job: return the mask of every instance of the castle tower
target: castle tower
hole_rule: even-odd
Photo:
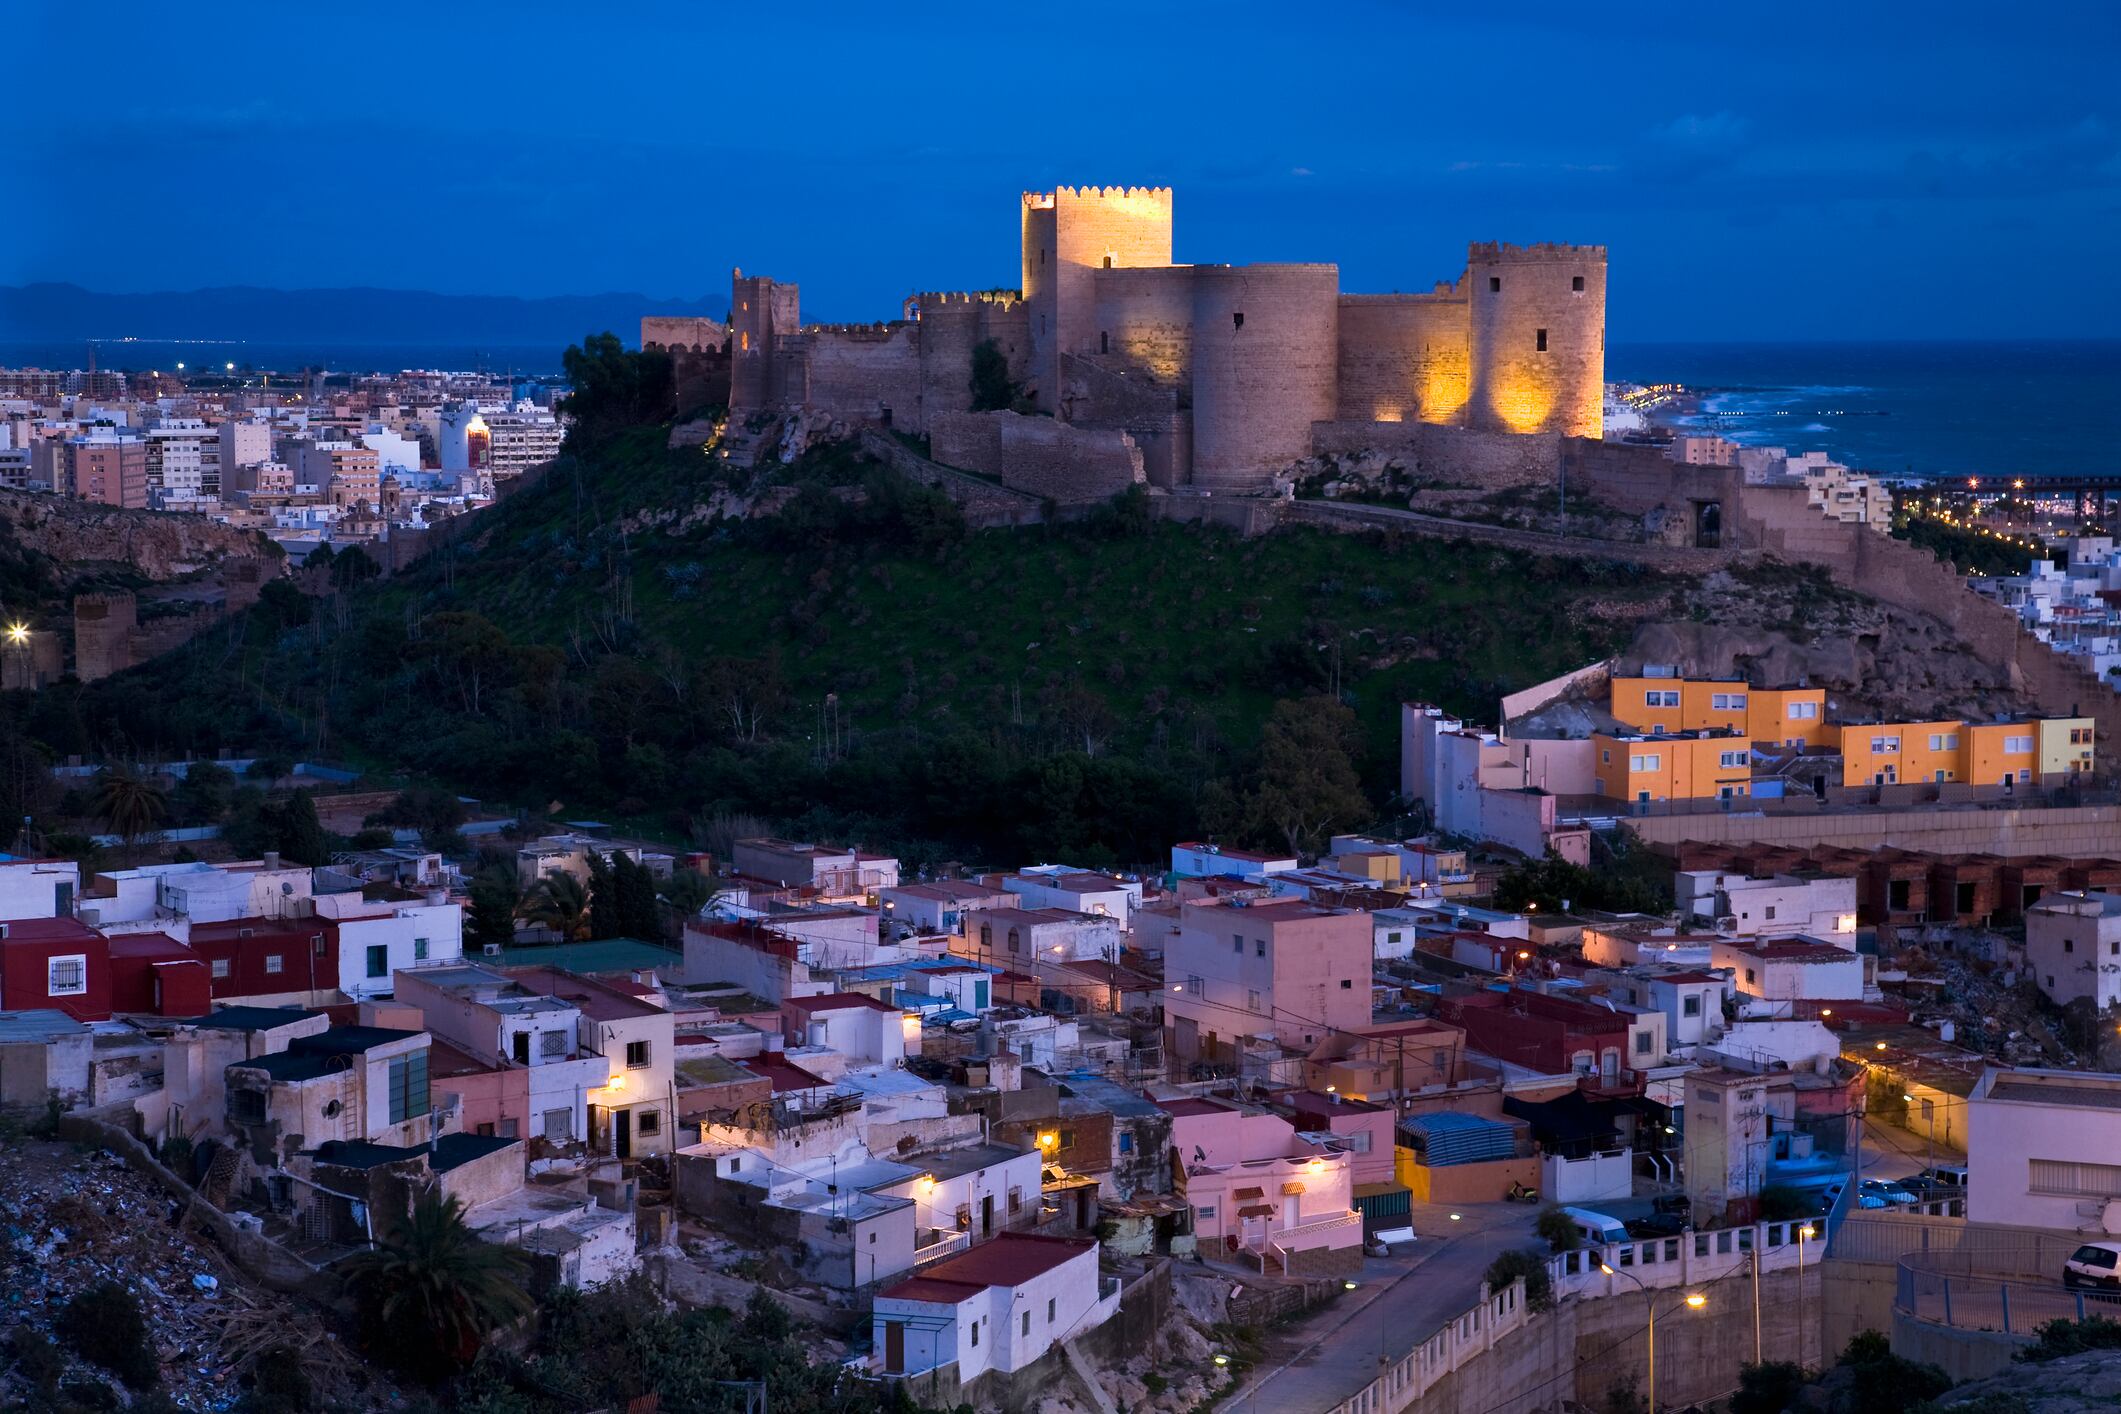
[[[1198,486],[1231,491],[1266,491],[1275,471],[1310,454],[1313,422],[1332,420],[1336,410],[1339,293],[1337,266],[1330,264],[1265,264],[1237,266],[1193,266],[1192,366],[1193,430],[1192,482]]]
[[[137,604],[131,592],[77,594],[73,602],[76,677],[83,682],[94,682],[133,665],[133,638],[137,625]]]
[[[732,362],[730,404],[734,410],[752,410],[773,407],[783,400],[775,378],[775,357],[780,337],[796,334],[800,327],[799,286],[765,277],[745,277],[740,268],[732,271],[729,341]]]
[[[1030,371],[1040,409],[1054,410],[1059,388],[1059,354],[1094,352],[1096,341],[1094,269],[1169,266],[1172,262],[1172,191],[1168,188],[1060,187],[1051,192],[1022,194],[1022,287],[1028,309],[1031,350]]]
[[[1606,262],[1605,247],[1544,244],[1521,247],[1491,242],[1471,245],[1465,282],[1470,304],[1470,391],[1465,424],[1476,429],[1519,433],[1550,432],[1594,439],[1602,435]]]

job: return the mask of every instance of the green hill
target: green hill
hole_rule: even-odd
[[[679,838],[718,814],[751,814],[804,833],[850,836],[913,855],[1151,863],[1177,838],[1213,829],[1230,839],[1279,835],[1255,788],[1262,728],[1278,700],[1318,727],[1283,759],[1348,758],[1372,806],[1382,807],[1397,780],[1397,703],[1416,697],[1489,721],[1498,695],[1618,650],[1644,620],[1681,616],[1691,581],[1623,563],[1530,556],[1432,539],[1290,530],[1255,539],[1154,520],[1140,497],[1074,525],[968,532],[954,506],[835,445],[762,477],[733,473],[698,449],[668,450],[664,425],[577,431],[562,462],[409,573],[308,599],[279,584],[236,626],[90,689],[58,689],[14,708],[48,752],[278,750],[422,776],[492,801],[619,819]],[[767,492],[792,499],[773,516],[713,518],[701,508]],[[1335,823],[1360,824],[1367,809],[1324,785]]]

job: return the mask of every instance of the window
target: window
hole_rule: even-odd
[[[2030,753],[2033,749],[2033,738],[2029,736],[2010,736],[2005,738],[2004,745],[2004,752],[2014,754],[2021,754]]]
[[[542,1118],[542,1133],[544,1138],[553,1142],[565,1142],[571,1138],[571,1111],[565,1107],[544,1111]]]
[[[280,974],[283,970],[283,956],[279,954],[270,954],[265,957],[265,973],[270,974]]]
[[[415,961],[423,961],[429,958],[429,940],[424,937],[415,937],[414,942],[413,956]]]
[[[1734,768],[1747,766],[1749,762],[1749,753],[1744,751],[1726,751],[1719,754],[1719,765],[1724,768]]]
[[[1256,990],[1248,990],[1246,994],[1247,998],[1247,1010],[1258,1013],[1261,1009],[1261,1000],[1260,993]]]
[[[2063,951],[2066,953],[2072,953],[2074,949],[2073,939],[2063,939]]]
[[[1939,733],[1932,733],[1929,738],[1929,748],[1933,751],[1944,749],[1944,735]]]
[[[1114,267],[1114,255],[1107,253],[1103,259],[1103,268],[1110,269]]]
[[[2030,1158],[2029,1163],[2029,1190],[2036,1193],[2093,1197],[2121,1197],[2121,1164],[2111,1164]]]
[[[1123,1132],[1117,1136],[1117,1151],[1122,1154],[1134,1153],[1134,1137],[1131,1133]]]
[[[1751,968],[1746,968],[1744,972],[1745,980],[1749,985],[1757,985],[1757,980],[1755,970]]]
[[[230,960],[225,958],[211,959],[210,969],[212,979],[227,979],[230,975]]]
[[[1701,999],[1698,993],[1682,997],[1681,1010],[1682,1015],[1686,1017],[1698,1017],[1701,1012]]]
[[[1352,990],[1353,984],[1352,979],[1342,979],[1340,983],[1341,989],[1346,990]]]
[[[626,1044],[626,1063],[629,1068],[641,1068],[649,1066],[651,1062],[651,1044],[648,1040],[631,1041]]]
[[[1388,944],[1397,945],[1401,943],[1403,939],[1403,934],[1401,930],[1392,930],[1387,935]]]
[[[388,1064],[389,1102],[389,1123],[397,1124],[428,1114],[430,1110],[428,1055],[425,1049],[390,1060]]]
[[[1359,1131],[1347,1136],[1350,1152],[1364,1154],[1371,1152],[1372,1144],[1372,1135],[1367,1131]]]
[[[1670,691],[1652,690],[1645,693],[1645,705],[1649,707],[1676,707],[1680,705],[1678,691]]]
[[[1585,277],[1581,275],[1572,276],[1572,292],[1583,292],[1585,289]]]
[[[1204,997],[1204,980],[1197,975],[1189,975],[1184,984],[1186,991],[1197,997]]]
[[[970,1346],[976,1349],[980,1343],[980,1320],[976,1317],[970,1327]]]
[[[1233,330],[1242,330],[1244,323],[1244,314],[1241,312],[1233,312],[1232,316],[1233,320]]]
[[[2017,780],[2021,782],[2029,782],[2031,773],[2029,768],[2021,768],[2017,773]]]
[[[1636,772],[1653,772],[1661,770],[1661,754],[1649,754],[1633,755],[1630,759],[1630,770]]]
[[[1501,281],[1499,276],[1491,276],[1489,282],[1489,289],[1491,293],[1499,293],[1501,289]]]
[[[1076,1131],[1064,1128],[1059,1131],[1059,1148],[1066,1149],[1072,1149],[1076,1142]]]
[[[1535,330],[1536,346],[1535,351],[1544,352],[1548,350],[1548,331],[1544,328],[1539,328]]]
[[[1254,939],[1255,957],[1264,958],[1267,954],[1267,944],[1265,939]]]
[[[1027,1310],[1021,1313],[1021,1319],[1020,1332],[1021,1336],[1026,1337],[1030,1336],[1031,1318],[1031,1312]]]
[[[1745,710],[1747,701],[1746,695],[1742,693],[1712,693],[1712,708],[1716,710]]]
[[[1607,748],[1601,750],[1601,760],[1602,764],[1611,764],[1611,750]]]
[[[1202,1220],[1212,1220],[1216,1215],[1216,1209],[1212,1204],[1196,1208],[1196,1218]]]
[[[1021,951],[1021,945],[1020,930],[1011,927],[1007,935],[1007,949],[1012,953],[1017,953]]]
[[[1776,917],[1776,905],[1766,905],[1764,912],[1764,921],[1773,921]]]
[[[86,992],[86,954],[49,957],[47,965],[47,996],[81,995]]]
[[[371,945],[366,948],[366,977],[370,979],[378,979],[388,976],[388,951],[386,945]]]
[[[1048,1323],[1052,1325],[1056,1318],[1057,1303],[1055,1298],[1049,1297],[1047,1305],[1047,1309],[1046,1318]]]
[[[1637,1055],[1647,1055],[1651,1053],[1654,1038],[1650,1031],[1640,1031],[1635,1034],[1634,1041],[1634,1050]]]
[[[648,1109],[636,1111],[636,1128],[639,1135],[647,1136],[660,1134],[660,1118],[659,1111]]]
[[[549,1030],[540,1033],[539,1044],[540,1054],[546,1058],[564,1058],[568,1048],[568,1034],[562,1030]]]
[[[1232,934],[1232,952],[1242,954],[1243,944],[1243,939],[1242,935]]]
[[[991,950],[992,943],[991,926],[983,923],[980,927],[980,945],[983,950]]]
[[[1817,718],[1819,710],[1819,703],[1808,702],[1794,702],[1789,705],[1787,715],[1791,720],[1812,720]]]

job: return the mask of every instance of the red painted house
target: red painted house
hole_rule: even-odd
[[[0,923],[0,1011],[57,1009],[78,1022],[106,1020],[112,1015],[109,947],[103,935],[69,917],[21,919]]]
[[[1631,1015],[1598,1004],[1516,988],[1507,991],[1484,990],[1467,996],[1442,998],[1436,1006],[1436,1017],[1464,1029],[1468,1047],[1483,1054],[1546,1074],[1600,1072],[1615,1079],[1632,1064],[1630,1034],[1633,1028]]]
[[[210,967],[212,996],[217,1002],[337,991],[339,981],[336,937],[323,920],[248,918],[192,925],[189,947]]]
[[[173,1017],[197,1017],[212,1009],[208,964],[184,944],[161,932],[115,934],[107,939],[110,976],[110,1005],[113,1012],[152,1014]]]

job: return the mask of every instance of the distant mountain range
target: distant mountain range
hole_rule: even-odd
[[[728,299],[673,300],[628,293],[526,298],[363,288],[280,290],[244,286],[132,294],[98,293],[67,283],[0,286],[0,342],[21,343],[119,339],[404,346],[480,344],[559,347],[607,329],[634,343],[643,313],[724,317]]]

